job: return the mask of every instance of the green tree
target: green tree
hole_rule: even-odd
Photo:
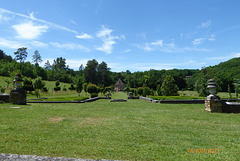
[[[33,87],[36,93],[36,96],[39,97],[40,97],[40,90],[42,90],[44,88],[45,84],[45,82],[43,82],[41,77],[38,77],[34,79],[33,83]]]
[[[23,80],[23,89],[25,89],[25,91],[29,91],[30,92],[34,91],[33,84],[31,78],[25,77]]]
[[[94,59],[92,60],[90,60],[88,61],[84,71],[85,77],[87,83],[91,82],[97,84],[98,82],[97,76],[98,62]]]
[[[149,87],[143,87],[143,96],[145,97],[151,95],[151,91]]]
[[[98,83],[104,85],[104,86],[108,86],[111,85],[112,81],[110,74],[110,68],[108,68],[106,63],[104,61],[98,65],[97,76],[98,74]]]
[[[45,66],[46,71],[47,70],[51,70],[52,68],[51,64],[50,63],[48,59],[47,61],[44,66]]]
[[[231,90],[230,85],[228,85],[228,89],[229,97],[232,98]]]
[[[79,94],[80,97],[80,94],[83,88],[83,84],[81,79],[78,79],[76,87],[76,89]]]
[[[176,84],[175,85],[175,81],[174,79],[171,75],[167,75],[163,81],[161,88],[162,95],[167,96],[175,96],[179,95],[178,92],[178,88]]]
[[[233,83],[235,88],[236,98],[238,98],[238,94],[240,93],[239,89],[240,91],[240,79],[234,79],[234,83]]]
[[[157,92],[158,96],[161,96],[161,85],[157,85]]]
[[[28,53],[27,52],[27,48],[24,47],[20,48],[15,52],[14,51],[15,59],[16,60],[18,61],[19,59],[20,63],[20,70],[22,70],[22,64],[27,57]]]
[[[8,79],[4,79],[4,80],[7,84],[7,88],[9,88],[9,84],[12,82]]]
[[[38,50],[35,50],[33,57],[33,59],[32,59],[36,66],[39,66],[39,63],[43,62],[42,61],[41,55],[40,54]]]
[[[89,84],[85,83],[83,85],[83,89],[86,94],[87,91],[87,85]]]
[[[90,84],[92,83],[88,84],[87,88],[87,92],[91,94],[91,97],[95,96],[96,94],[97,96],[98,91],[97,86],[94,84]]]
[[[137,92],[141,97],[143,94],[143,87],[139,87],[137,90]]]

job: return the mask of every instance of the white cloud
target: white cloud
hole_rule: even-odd
[[[5,47],[13,49],[16,49],[24,46],[24,45],[16,41],[13,41],[2,38],[0,38],[0,45],[1,47]]]
[[[42,47],[47,47],[48,45],[48,44],[41,42],[37,41],[33,41],[29,43],[32,44],[30,45],[37,47],[44,48]]]
[[[137,71],[146,71],[152,69],[159,70],[166,69],[166,70],[175,68],[175,64],[169,64],[153,63],[135,63],[137,64],[133,64],[128,67]]]
[[[207,39],[210,41],[215,41],[217,39],[214,37],[217,37],[213,34]]]
[[[79,68],[82,63],[84,65],[82,66],[86,66],[86,65],[89,60],[87,59],[78,60],[74,60],[66,59],[66,64],[69,65],[70,68],[74,68],[74,69],[78,70],[78,68]]]
[[[152,51],[154,49],[152,48],[151,47],[147,42],[143,48],[145,51]]]
[[[113,45],[116,44],[115,40],[118,39],[125,39],[125,36],[123,35],[119,36],[121,37],[116,36],[112,36],[111,33],[114,31],[111,29],[107,28],[104,26],[102,26],[102,28],[96,35],[97,37],[101,39],[103,43],[102,46],[96,48],[96,50],[98,50],[106,53],[107,54],[111,54],[113,49]]]
[[[19,25],[14,25],[12,26],[16,31],[18,35],[17,37],[19,38],[26,39],[36,39],[43,33],[47,31],[48,27],[46,26],[39,26],[35,25],[31,22],[26,22],[28,23],[17,24]]]
[[[203,41],[207,40],[204,38],[199,38],[195,39],[193,42],[192,40],[193,45],[198,45],[202,43],[203,43]]]
[[[128,53],[132,51],[132,49],[127,49],[122,52],[123,53]]]
[[[89,48],[84,47],[84,46],[79,44],[69,43],[62,44],[55,42],[51,42],[50,44],[55,47],[60,48],[68,49],[73,50],[81,50],[87,52],[91,51],[90,50]]]
[[[92,36],[85,33],[81,35],[77,35],[76,38],[83,39],[92,39]]]
[[[163,40],[158,40],[156,41],[151,43],[151,45],[156,45],[162,47],[163,45]]]
[[[210,27],[211,23],[211,20],[209,20],[207,21],[202,23],[199,27],[200,28],[206,28]]]
[[[214,34],[213,34],[208,37],[202,38],[198,38],[193,41],[192,40],[193,45],[199,45],[206,41],[215,41],[216,39]]]
[[[234,52],[233,57],[240,57],[240,52],[236,53],[235,54]]]
[[[48,26],[49,27],[55,28],[58,29],[63,30],[77,34],[79,33],[76,31],[61,25],[56,24],[45,20],[35,18],[34,15],[33,11],[32,13],[29,13],[29,15],[19,14],[21,13],[12,12],[12,11],[1,8],[0,9],[0,13],[10,14],[10,15],[22,17],[28,19],[35,21],[40,22]]]
[[[5,22],[3,21],[8,21],[9,19],[10,18],[5,16],[1,14],[0,15],[0,23]]]

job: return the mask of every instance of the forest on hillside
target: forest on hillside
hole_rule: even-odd
[[[28,55],[27,48],[19,48],[15,53],[14,51],[15,58],[5,54],[3,50],[0,50],[0,75],[3,76],[13,77],[18,72],[22,73],[23,76],[33,79],[41,76],[43,80],[57,81],[76,84],[80,79],[82,83],[92,83],[104,88],[115,84],[119,78],[122,80],[128,88],[136,88],[145,86],[150,88],[156,90],[158,86],[162,84],[167,75],[172,75],[179,90],[197,90],[202,96],[209,92],[206,89],[209,78],[214,78],[219,86],[219,91],[224,91],[226,92],[230,90],[234,93],[236,83],[238,83],[240,78],[240,58],[234,58],[226,62],[220,63],[219,65],[207,67],[200,70],[196,69],[183,69],[161,70],[156,70],[152,69],[148,71],[140,71],[131,73],[129,70],[122,72],[112,72],[106,62],[98,62],[94,59],[88,61],[85,67],[84,65],[79,63],[79,70],[75,71],[66,64],[66,59],[61,57],[56,58],[51,65],[48,60],[42,68],[39,64],[42,60],[40,53],[36,50],[32,56],[32,62],[25,62]]]

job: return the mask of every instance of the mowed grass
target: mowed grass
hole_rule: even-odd
[[[129,100],[126,102],[109,102],[109,100],[100,100],[91,103],[71,104],[29,104],[24,106],[7,104],[0,104],[0,153],[7,153],[46,156],[59,157],[65,157],[99,159],[136,160],[238,160],[240,157],[240,114],[234,114],[210,113],[204,111],[204,104],[191,105],[161,104],[150,103],[142,100]],[[210,149],[218,148],[220,152],[214,153],[189,153],[187,149]],[[128,96],[124,93],[115,93],[112,98],[125,98]],[[21,107],[18,109],[14,109],[9,107]]]

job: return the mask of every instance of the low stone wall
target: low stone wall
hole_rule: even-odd
[[[80,101],[27,101],[27,103],[82,103],[91,102],[101,99],[110,99],[112,98],[102,97],[95,97],[93,98],[92,98]]]
[[[130,96],[132,97],[128,96],[128,99],[139,99],[139,97],[138,97]]]
[[[240,102],[223,102],[222,105],[222,112],[225,113],[240,113]]]
[[[160,100],[159,102],[161,103],[170,104],[204,104],[205,100]]]
[[[1,95],[0,93],[0,101],[2,101],[8,103],[10,98],[10,95],[6,93],[2,93]]]
[[[31,155],[24,155],[12,154],[8,154],[0,153],[0,160],[3,161],[116,161],[114,160],[100,159],[100,160],[84,159],[72,158],[56,157],[41,156]]]
[[[127,102],[127,100],[125,99],[111,99],[110,102]]]
[[[152,102],[152,99],[150,98],[145,97],[141,96],[139,96],[139,99],[147,101]]]

